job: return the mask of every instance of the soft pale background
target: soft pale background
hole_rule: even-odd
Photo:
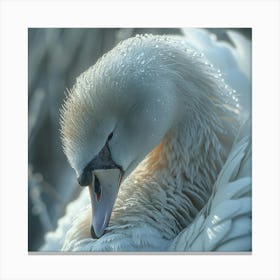
[[[69,2],[1,1],[1,161],[1,245],[0,274],[2,279],[145,279],[274,279],[280,278],[279,265],[279,139],[279,1],[211,1],[165,2],[161,1],[147,2],[104,2],[75,1]],[[64,27],[133,27],[138,26],[155,27],[253,27],[253,207],[253,255],[223,255],[145,256],[88,256],[63,256],[59,255],[43,256],[28,255],[27,250],[27,131],[27,27]]]

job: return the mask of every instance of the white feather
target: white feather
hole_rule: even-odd
[[[246,251],[251,250],[252,246],[251,241],[252,226],[251,191],[251,168],[250,164],[251,154],[251,138],[248,134],[248,122],[241,130],[229,155],[226,162],[219,175],[215,184],[212,195],[206,205],[197,216],[190,226],[183,230],[174,240],[169,249],[173,251]]]

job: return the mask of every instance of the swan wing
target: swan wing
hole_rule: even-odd
[[[216,181],[213,192],[207,204],[201,211],[197,218],[174,239],[169,249],[171,251],[250,251],[252,247],[251,240],[251,228],[252,214],[251,205],[252,201],[251,194],[251,188],[252,184],[251,177],[251,123],[247,121],[240,130],[230,153]]]

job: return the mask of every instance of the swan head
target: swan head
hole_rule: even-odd
[[[175,92],[174,85],[166,75],[167,66],[163,63],[164,57],[159,56],[159,46],[165,43],[160,40],[155,40],[151,37],[127,39],[104,56],[93,66],[77,78],[76,82],[65,102],[61,114],[61,127],[63,148],[70,164],[74,168],[80,185],[89,187],[92,205],[92,235],[98,237],[102,235],[109,222],[114,203],[121,183],[135,168],[153,148],[157,146],[176,120],[178,116],[178,106],[177,99],[170,92]],[[162,52],[167,50],[162,45]]]

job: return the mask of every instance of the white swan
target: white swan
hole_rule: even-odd
[[[137,36],[122,42],[79,77],[64,105],[62,113],[62,129],[64,150],[71,165],[75,169],[81,185],[90,186],[82,192],[80,197],[68,207],[66,215],[60,220],[56,231],[48,234],[42,250],[49,251],[63,250],[72,251],[234,251],[251,250],[251,187],[250,124],[241,127],[240,112],[232,89],[225,84],[220,75],[199,53],[188,46],[184,39],[173,38],[164,36]],[[97,235],[98,239],[91,237]]]

